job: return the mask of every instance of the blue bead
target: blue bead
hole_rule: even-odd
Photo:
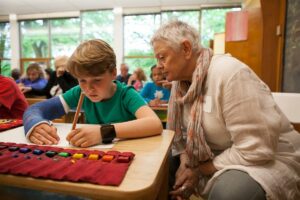
[[[33,152],[33,154],[37,155],[41,155],[44,151],[37,149],[36,148]]]

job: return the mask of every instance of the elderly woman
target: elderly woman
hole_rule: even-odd
[[[175,131],[172,153],[172,168],[178,162],[173,189],[171,196],[178,199],[187,199],[193,193],[201,194],[210,199],[222,200],[253,199],[300,199],[300,136],[293,128],[290,123],[273,100],[272,95],[267,85],[260,80],[248,66],[229,55],[213,55],[210,49],[202,48],[199,43],[199,35],[196,30],[187,24],[179,21],[172,21],[160,27],[154,35],[151,42],[159,65],[162,69],[168,81],[173,81],[169,104],[168,119],[169,128]]]

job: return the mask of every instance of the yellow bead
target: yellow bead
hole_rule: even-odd
[[[98,154],[90,154],[88,158],[90,160],[98,160],[99,156]]]
[[[73,154],[72,158],[77,159],[83,158],[84,156],[84,154],[80,153],[77,153]]]

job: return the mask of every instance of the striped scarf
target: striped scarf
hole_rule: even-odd
[[[205,139],[205,134],[203,130],[202,124],[203,102],[203,92],[207,73],[210,63],[213,54],[211,50],[206,48],[202,48],[196,65],[195,71],[193,73],[191,86],[187,81],[176,81],[173,83],[171,96],[170,98],[168,112],[168,125],[170,129],[175,131],[175,135],[173,143],[174,147],[179,150],[185,149],[187,153],[189,160],[188,165],[191,167],[195,167],[199,165],[199,162],[208,160],[213,158],[213,154],[210,149]],[[187,129],[187,139],[186,145],[183,138],[182,129],[183,121],[182,117],[183,113],[183,106],[186,102],[191,104],[190,116]]]

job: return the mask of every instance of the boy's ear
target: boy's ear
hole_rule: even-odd
[[[112,74],[113,78],[116,79],[117,74],[117,70],[118,69],[114,68],[111,74]]]

